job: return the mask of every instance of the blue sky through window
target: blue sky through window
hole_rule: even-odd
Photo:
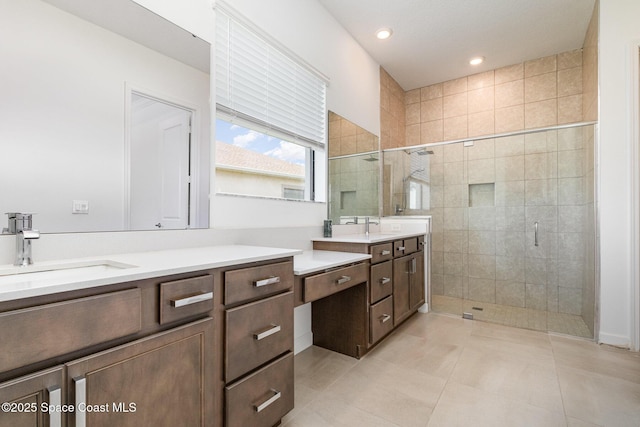
[[[250,129],[227,122],[223,120],[216,119],[216,140],[222,142],[237,146],[295,164],[304,165],[305,163],[306,149],[299,145],[278,139]]]

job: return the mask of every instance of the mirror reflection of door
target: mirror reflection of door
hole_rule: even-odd
[[[130,141],[130,229],[136,230],[165,229],[185,229],[189,227],[190,127],[192,111],[136,93],[132,93]]]

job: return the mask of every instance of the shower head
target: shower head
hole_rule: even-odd
[[[416,149],[410,149],[404,150],[405,152],[406,153],[410,155],[415,153],[421,156],[426,155],[431,155],[435,152],[431,150],[427,150],[426,147],[420,147]]]
[[[364,158],[363,160],[365,161],[372,162],[380,160],[378,158],[373,156],[373,154],[371,154],[370,153],[369,158]]]

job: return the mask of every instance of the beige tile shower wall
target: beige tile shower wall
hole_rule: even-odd
[[[592,17],[588,27],[583,46],[583,117],[585,121],[594,121],[598,120],[598,104],[597,100],[598,96],[598,70],[597,66],[598,62],[598,53],[597,49],[598,41],[598,32],[599,2],[596,1]]]
[[[490,135],[500,133],[579,122],[583,121],[583,55],[581,49],[529,61],[409,91],[405,94],[406,118],[406,146]]]
[[[381,148],[384,149],[403,147],[408,145],[405,140],[405,124],[406,120],[405,105],[405,92],[395,80],[382,68],[380,68],[380,93],[381,115]]]
[[[377,139],[374,135],[337,114],[329,111],[329,157],[334,157],[376,151],[379,149]]]

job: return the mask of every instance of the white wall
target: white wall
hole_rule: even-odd
[[[599,202],[600,216],[601,284],[600,307],[600,338],[602,342],[626,346],[631,343],[632,325],[632,267],[638,261],[632,258],[631,245],[633,231],[631,213],[631,178],[632,146],[636,143],[632,139],[632,111],[630,107],[633,87],[631,79],[632,60],[637,60],[637,48],[635,58],[631,54],[633,44],[637,46],[640,41],[640,2],[627,0],[605,0],[600,2],[600,42],[599,65],[600,87],[600,187]]]

